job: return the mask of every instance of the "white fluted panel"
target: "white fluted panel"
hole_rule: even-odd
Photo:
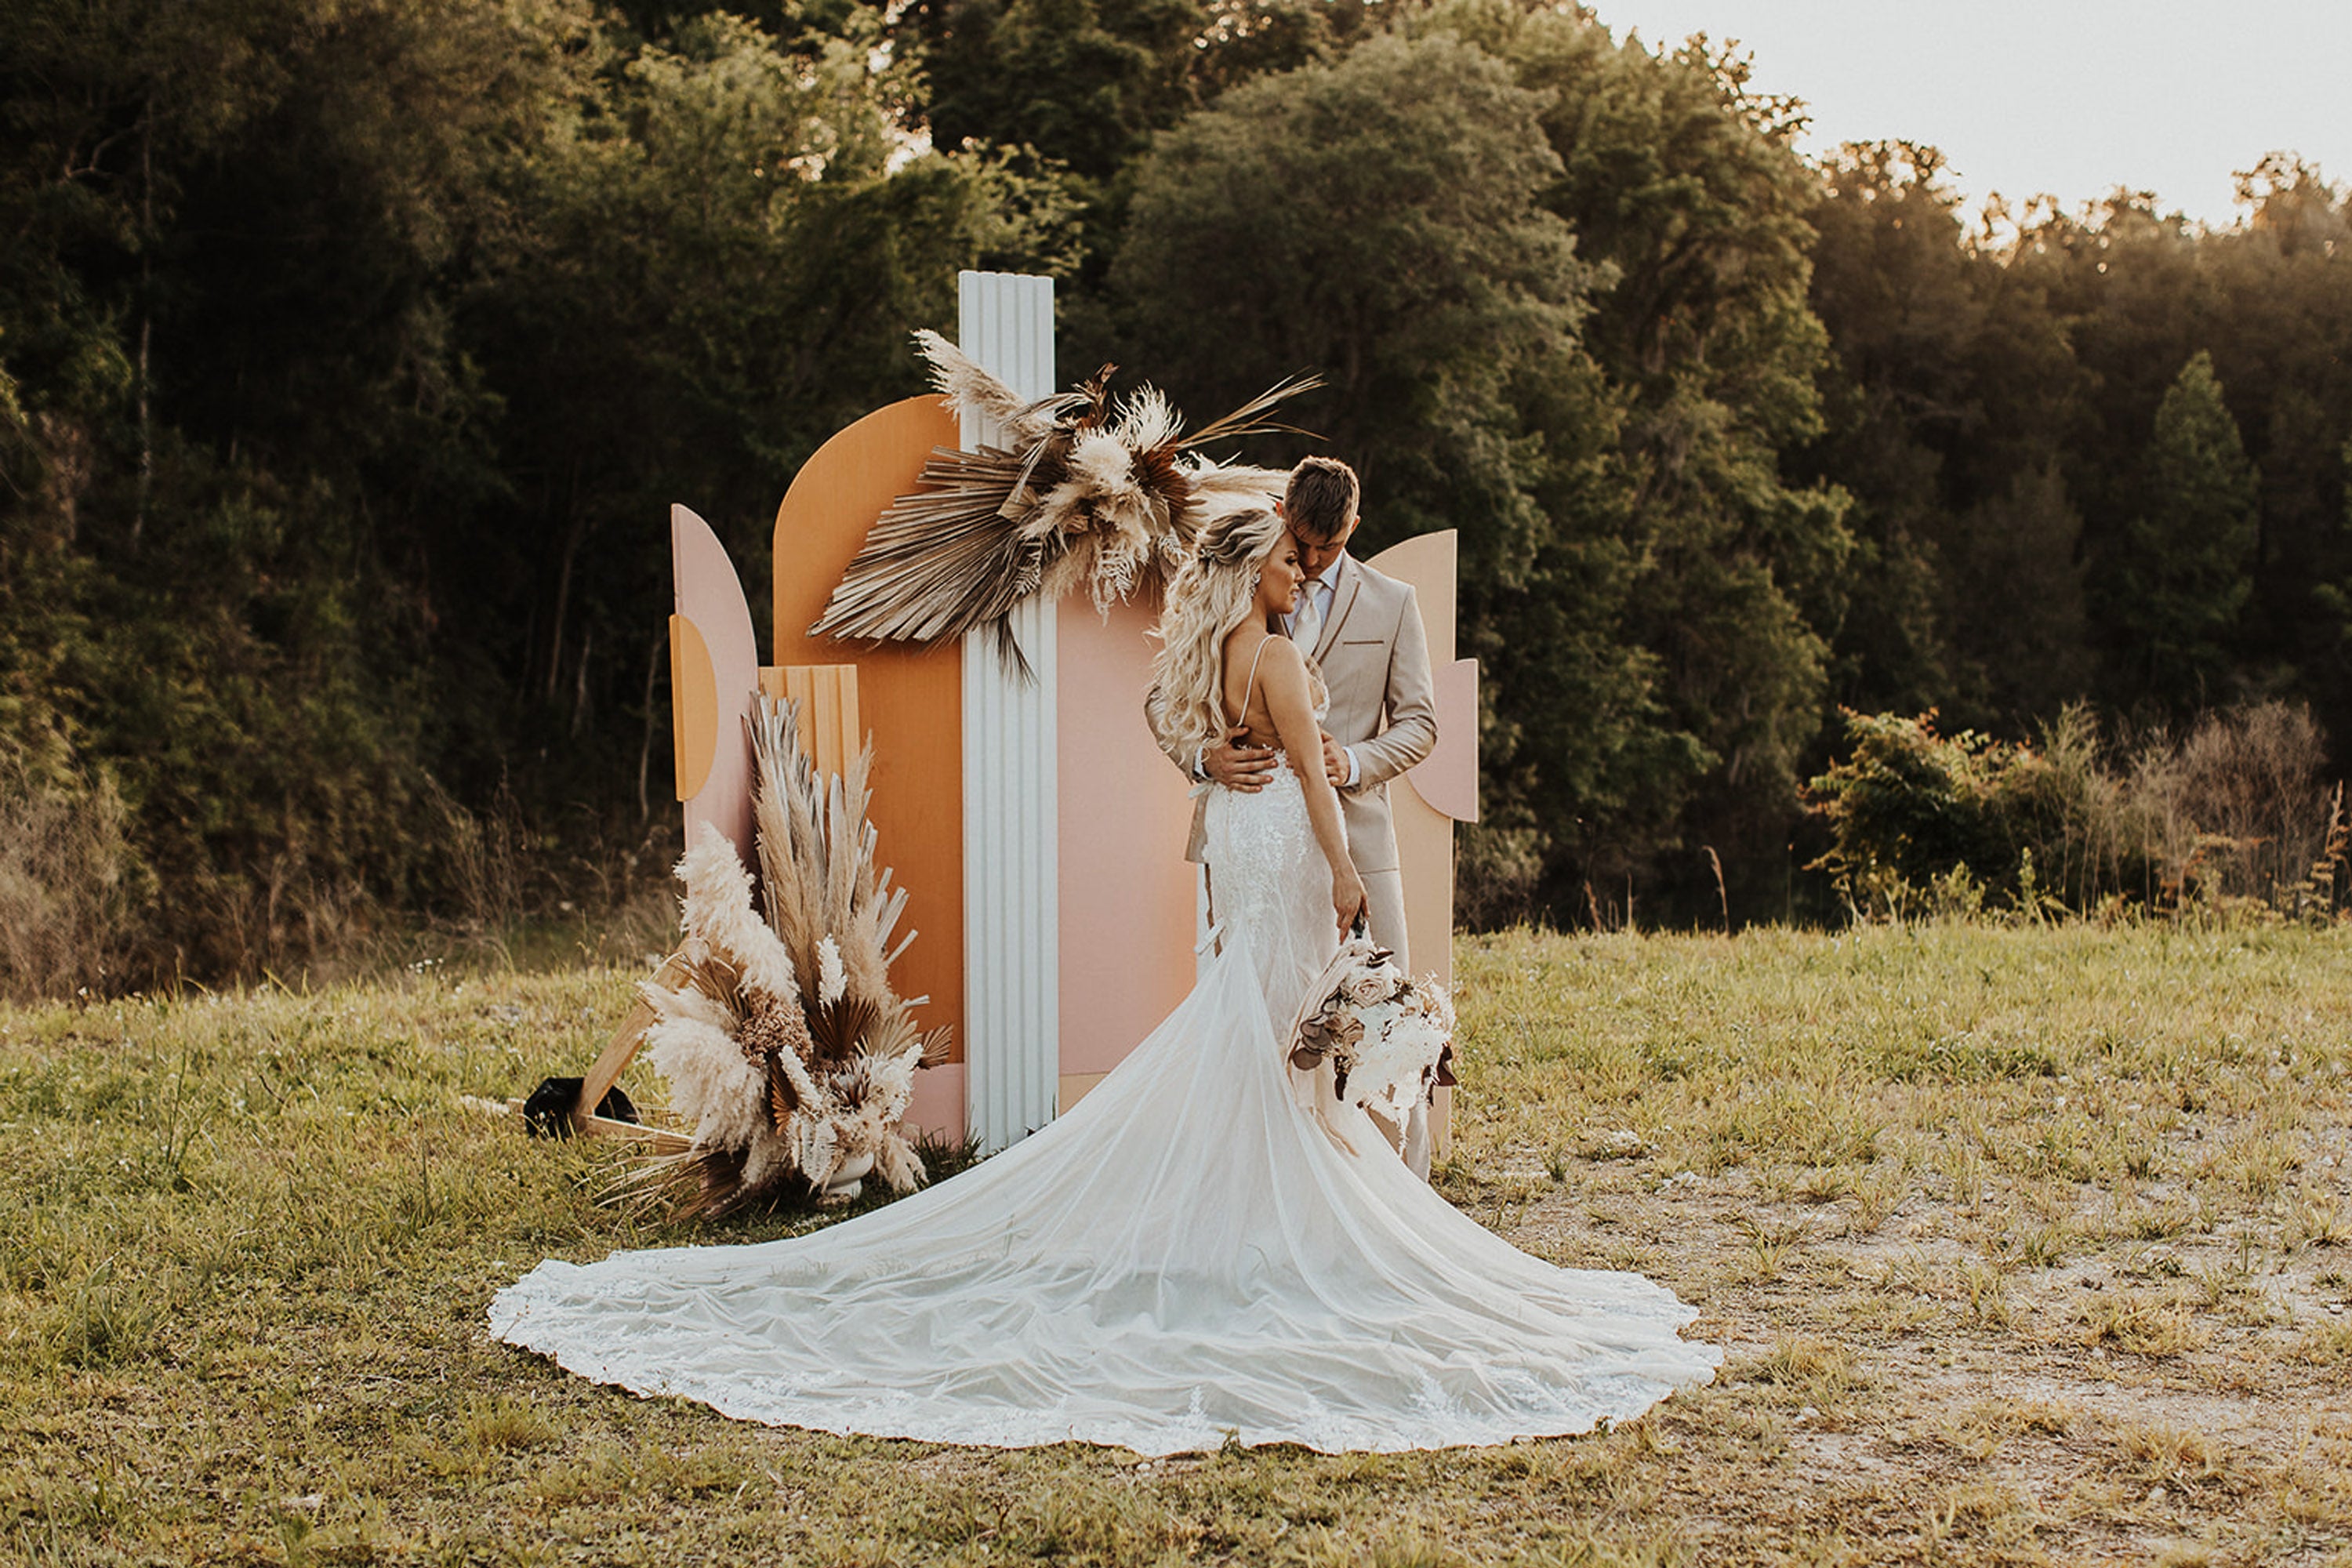
[[[1004,667],[992,634],[970,634],[962,647],[963,803],[965,871],[965,1016],[969,1122],[984,1149],[994,1152],[1045,1125],[1055,1115],[1059,1075],[1055,621],[1053,605],[1034,596],[1016,609],[1011,623],[1034,679]],[[960,275],[961,348],[1026,399],[1045,397],[1055,389],[1051,279],[965,271]],[[968,419],[960,434],[966,447],[1000,438],[998,432]]]

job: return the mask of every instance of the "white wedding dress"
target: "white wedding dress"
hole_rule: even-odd
[[[1559,1268],[1511,1247],[1415,1179],[1363,1112],[1332,1099],[1329,1065],[1308,1076],[1287,1066],[1286,1041],[1305,988],[1337,951],[1328,880],[1297,777],[1285,767],[1257,794],[1212,791],[1206,826],[1222,943],[1193,992],[1070,1112],[1019,1144],[945,1182],[840,1225],[795,1240],[618,1253],[586,1267],[551,1260],[498,1295],[488,1313],[494,1333],[602,1383],[701,1401],[733,1417],[824,1430],[1012,1447],[1084,1440],[1158,1455],[1221,1445],[1293,1443],[1325,1451],[1418,1449],[1583,1432],[1637,1415],[1676,1388],[1709,1381],[1720,1352],[1677,1335],[1696,1311],[1640,1275]]]

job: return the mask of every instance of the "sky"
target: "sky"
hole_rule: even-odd
[[[2339,185],[2352,179],[2352,0],[1586,0],[1621,38],[1633,29],[1653,47],[1703,31],[1717,42],[1738,38],[1754,57],[1754,88],[1805,99],[1814,120],[1803,150],[1819,155],[1847,141],[1906,140],[1937,145],[1950,163],[1947,177],[1973,211],[1995,190],[2017,205],[2032,194],[2053,194],[2069,212],[2120,185],[2156,192],[2158,208],[2221,227],[2235,220],[2232,174],[2278,148],[2297,152]]]

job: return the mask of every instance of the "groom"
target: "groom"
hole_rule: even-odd
[[[1411,973],[1402,872],[1388,796],[1388,782],[1430,755],[1437,733],[1425,632],[1412,586],[1365,565],[1348,553],[1347,545],[1359,522],[1360,480],[1351,467],[1332,458],[1310,457],[1297,466],[1276,509],[1296,543],[1307,581],[1285,630],[1320,667],[1331,696],[1323,744],[1326,773],[1339,794],[1352,860],[1366,887],[1370,936]],[[1171,759],[1228,788],[1250,793],[1264,788],[1276,764],[1272,749],[1237,745],[1229,738],[1197,759]],[[1425,1104],[1416,1109],[1406,1131],[1406,1159],[1417,1174],[1427,1176],[1431,1158]],[[1203,816],[1196,810],[1188,858],[1202,858]]]

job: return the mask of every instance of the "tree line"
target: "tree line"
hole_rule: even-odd
[[[2074,703],[2145,731],[2256,699],[2302,704],[2326,736],[2352,737],[2352,568],[2344,481],[2352,431],[2352,205],[2316,168],[2248,148],[2240,222],[2208,232],[2130,191],[2074,214],[2040,200],[1966,220],[1933,149],[1896,142],[1801,156],[1801,103],[1757,92],[1734,51],[1617,41],[1591,10],[1529,0],[810,0],[718,12],[629,0],[21,0],[0,18],[0,926],[102,931],[43,961],[126,983],[299,963],[359,933],[478,907],[484,835],[501,822],[547,867],[660,857],[667,763],[665,507],[683,499],[710,518],[755,584],[776,499],[816,444],[870,406],[922,389],[908,330],[951,326],[959,267],[1047,271],[1058,279],[1064,381],[1112,361],[1205,415],[1305,369],[1329,384],[1295,411],[1323,440],[1255,445],[1255,461],[1330,449],[1363,470],[1368,547],[1448,526],[1464,539],[1463,650],[1486,665],[1486,822],[1464,839],[1464,880],[1488,916],[1826,912],[1801,785],[1846,752],[1842,706],[2028,742]]]

